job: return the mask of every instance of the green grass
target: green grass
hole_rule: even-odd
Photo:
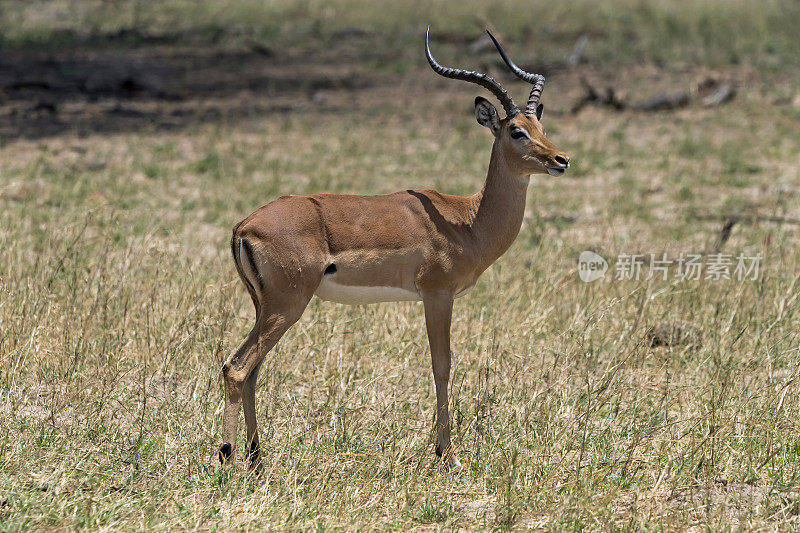
[[[261,42],[280,48],[288,43],[326,47],[337,41],[355,39],[362,42],[361,53],[376,67],[402,73],[416,58],[421,32],[429,23],[435,31],[468,42],[478,37],[486,25],[495,28],[507,39],[521,40],[534,48],[535,56],[521,59],[545,62],[561,60],[582,33],[591,36],[586,58],[605,65],[632,64],[648,61],[664,64],[693,63],[716,65],[752,63],[766,69],[783,69],[790,65],[797,67],[800,44],[795,36],[800,7],[792,0],[768,0],[760,3],[746,0],[672,0],[661,2],[618,0],[610,4],[583,0],[572,2],[509,0],[494,2],[423,1],[303,0],[288,2],[280,0],[172,0],[109,2],[98,0],[12,0],[0,9],[0,25],[4,26],[3,39],[6,45],[69,45],[84,41],[97,44],[113,34],[121,45],[139,45],[156,36],[198,43],[226,43]]]
[[[575,166],[564,178],[536,177],[531,182],[526,220],[515,244],[454,307],[451,407],[454,445],[465,469],[457,474],[441,469],[433,453],[434,392],[421,306],[410,302],[351,308],[314,300],[264,364],[257,394],[264,472],[254,476],[240,463],[223,471],[215,458],[221,437],[221,363],[250,329],[254,314],[228,254],[229,229],[243,216],[280,194],[320,192],[383,193],[415,186],[461,195],[478,191],[485,174],[492,137],[475,123],[470,108],[476,90],[455,85],[440,93],[419,64],[388,80],[400,86],[368,90],[347,112],[271,114],[233,123],[197,123],[177,131],[152,130],[8,141],[0,152],[0,530],[191,529],[305,530],[407,529],[790,529],[798,526],[800,465],[800,316],[797,303],[800,240],[795,226],[767,222],[737,223],[723,252],[763,254],[761,277],[755,281],[615,281],[613,259],[621,253],[701,253],[715,241],[727,214],[799,217],[797,158],[800,115],[790,103],[772,104],[789,90],[786,77],[773,73],[750,81],[733,105],[650,114],[589,108],[574,116],[562,112],[579,96],[578,73],[559,75],[545,90],[546,120],[549,138],[570,155]],[[576,34],[584,20],[628,22],[637,37],[627,59],[658,56],[648,47],[673,27],[682,42],[669,45],[700,64],[735,49],[766,65],[755,44],[758,36],[773,35],[779,56],[796,45],[783,41],[775,11],[786,4],[704,3],[696,11],[668,9],[684,2],[650,4],[619,2],[617,11],[586,4],[575,20],[555,6],[540,11],[543,27],[558,20]],[[301,41],[317,20],[378,28],[410,33],[431,11],[427,3],[366,5],[359,13],[343,0],[327,4],[238,2],[219,9],[202,1],[189,25],[250,23],[249,32],[267,32],[265,13],[281,13],[288,22],[273,32]],[[90,33],[132,24],[118,13],[132,4],[110,2],[99,12],[75,10],[59,24]],[[17,46],[57,23],[59,11],[11,10],[6,4],[3,20],[29,21],[4,36]],[[698,332],[697,343],[651,348],[646,338],[650,326],[681,321]],[[582,250],[593,249],[612,262],[607,279],[586,285],[577,279],[576,258]],[[717,8],[719,25],[742,30],[720,51],[716,30],[700,39],[699,24]],[[139,3],[138,24],[162,31],[158,18],[184,4]],[[508,33],[522,38],[533,16],[509,1],[497,9],[511,20]],[[445,29],[476,28],[466,9],[448,4],[448,14],[431,18]],[[618,75],[635,86],[650,87],[648,74],[632,65]],[[617,39],[610,30],[592,51],[600,61]],[[681,83],[706,71],[675,74]],[[719,216],[719,222],[693,218],[697,213]]]

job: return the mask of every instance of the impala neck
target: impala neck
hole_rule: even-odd
[[[482,243],[482,247],[488,259],[493,262],[508,249],[518,234],[524,217],[527,189],[530,175],[521,175],[513,171],[496,141],[493,145],[486,181],[481,191],[475,195],[478,204],[473,226],[474,231]]]

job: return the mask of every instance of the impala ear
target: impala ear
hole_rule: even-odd
[[[483,97],[476,97],[475,102],[475,113],[477,121],[479,124],[490,129],[495,137],[499,136],[500,128],[500,120],[495,106]]]
[[[540,104],[537,106],[536,113],[537,120],[541,120],[541,119],[543,112],[543,108],[544,108],[543,104]]]

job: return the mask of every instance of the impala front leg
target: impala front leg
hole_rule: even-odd
[[[441,457],[452,467],[459,467],[460,463],[455,456],[451,445],[448,402],[448,387],[451,362],[450,339],[450,331],[453,302],[453,293],[424,294],[423,298],[427,331],[431,353],[436,393],[436,429],[437,437],[436,454]]]

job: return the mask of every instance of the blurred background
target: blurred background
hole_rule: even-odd
[[[717,96],[726,101],[742,86],[750,89],[756,74],[789,76],[796,81],[800,43],[796,36],[800,5],[794,0],[747,1],[743,0],[617,0],[610,3],[579,0],[572,2],[506,0],[497,2],[306,0],[289,1],[259,0],[180,1],[154,0],[5,0],[0,6],[0,136],[4,139],[53,135],[67,130],[78,133],[147,127],[176,128],[197,120],[257,120],[276,113],[339,111],[357,103],[363,116],[371,111],[370,99],[360,97],[388,86],[407,85],[409,90],[460,91],[458,83],[444,83],[430,74],[420,49],[425,27],[431,24],[434,50],[444,64],[486,70],[514,85],[482,31],[488,27],[504,42],[515,60],[530,70],[544,74],[559,93],[575,89],[576,82],[588,78],[567,108],[574,111],[583,95],[602,105],[634,106],[654,97],[663,100],[648,102],[655,108],[687,105],[693,92],[713,93],[721,83],[733,83]],[[772,101],[795,96],[777,92]],[[562,81],[569,71],[580,73]]]

